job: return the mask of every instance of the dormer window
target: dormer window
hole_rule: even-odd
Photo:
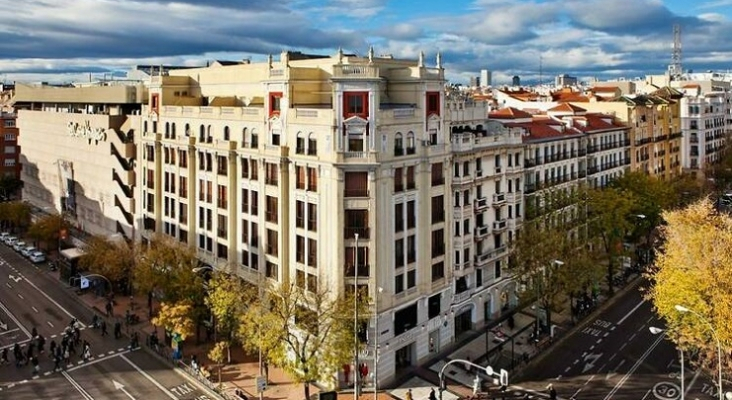
[[[348,118],[356,116],[366,119],[368,118],[368,92],[344,92],[343,118]]]
[[[281,109],[281,99],[283,95],[282,92],[272,92],[269,96],[269,113],[270,117],[276,115],[280,115]]]

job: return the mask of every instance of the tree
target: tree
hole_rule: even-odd
[[[13,176],[4,176],[0,178],[0,194],[7,199],[17,198],[18,192],[23,186],[23,182],[19,179]]]
[[[684,174],[679,176],[678,176],[670,182],[673,189],[674,199],[674,205],[683,207],[695,202],[709,194],[709,193],[704,186],[704,181],[696,178],[696,176],[691,174]]]
[[[0,203],[0,220],[2,223],[3,227],[13,230],[20,228],[24,228],[30,225],[31,219],[31,206],[25,202],[19,201],[15,201],[9,202]]]
[[[616,187],[595,188],[588,192],[588,221],[590,237],[598,238],[601,247],[604,253],[607,270],[607,281],[609,293],[614,293],[613,278],[617,268],[616,258],[626,253],[623,244],[623,238],[635,228],[634,213],[635,201],[631,192]]]
[[[333,384],[333,376],[342,365],[351,361],[354,354],[354,320],[350,317],[354,311],[354,301],[353,294],[337,296],[325,289],[319,289],[314,292],[306,291],[293,284],[271,286],[267,291],[268,304],[260,305],[258,311],[263,315],[256,320],[265,322],[267,328],[274,327],[266,335],[262,326],[247,332],[240,331],[245,347],[250,348],[263,343],[272,364],[282,368],[298,383],[302,383],[306,399],[310,394],[310,383],[316,381],[327,381]],[[358,302],[361,315],[366,315],[366,301]]]
[[[610,186],[619,190],[623,193],[629,193],[633,203],[631,213],[625,218],[630,218],[630,222],[635,225],[631,232],[636,244],[641,237],[645,237],[647,245],[653,231],[661,222],[661,214],[664,210],[672,208],[678,202],[673,186],[667,182],[639,171],[627,173],[611,182]]]
[[[175,303],[162,303],[157,316],[152,319],[153,325],[161,326],[165,329],[170,332],[179,334],[182,341],[193,334],[195,329],[194,323],[190,316],[191,315],[192,303],[186,300]]]
[[[91,272],[105,277],[112,282],[120,282],[124,283],[129,293],[131,282],[132,272],[135,266],[135,248],[122,239],[114,240],[100,236],[93,236],[87,243],[84,254],[79,260],[79,265],[87,269]]]
[[[218,374],[218,382],[221,383],[221,373],[224,362],[226,358],[226,354],[230,353],[229,347],[229,343],[225,341],[220,341],[215,344],[213,348],[209,351],[208,356],[216,365]]]
[[[244,313],[241,317],[238,325],[237,336],[246,352],[253,354],[261,353],[263,366],[261,364],[259,374],[264,375],[268,382],[268,368],[264,368],[262,372],[262,367],[274,360],[285,358],[285,347],[282,341],[282,331],[287,327],[282,325],[282,321],[275,313],[270,312],[268,299],[259,297],[249,301]],[[263,291],[262,294],[266,295],[267,291]]]
[[[40,218],[35,222],[31,224],[27,232],[28,236],[39,242],[39,248],[43,242],[45,250],[50,250],[49,244],[53,244],[53,248],[57,248],[61,237],[61,233],[62,229],[68,228],[68,224],[64,218],[59,214],[49,214]]]
[[[732,216],[716,213],[710,200],[704,199],[683,209],[663,213],[666,224],[662,229],[663,246],[659,250],[654,268],[646,275],[651,281],[651,285],[645,296],[652,301],[656,311],[667,323],[669,335],[682,350],[699,350],[697,364],[706,369],[715,377],[717,369],[717,348],[708,326],[703,320],[708,321],[717,333],[723,346],[723,354],[729,354],[729,348],[732,341],[732,327],[729,323],[732,318]],[[700,314],[701,318],[689,313],[680,313],[675,305],[682,305]],[[732,369],[732,360],[725,356],[723,368],[729,376]]]
[[[211,312],[215,320],[215,329],[217,329],[227,346],[227,362],[231,363],[231,357],[230,350],[232,343],[237,337],[236,333],[236,328],[246,310],[246,306],[255,296],[250,293],[256,289],[251,286],[245,286],[239,277],[223,272],[216,272],[208,283],[208,288],[204,302]]]
[[[552,223],[552,218],[546,216],[526,223],[517,234],[511,249],[511,264],[513,273],[523,282],[523,301],[534,299],[546,313],[546,326],[551,327],[551,315],[567,298],[571,298],[576,293],[583,292],[598,279],[601,273],[593,253],[562,226]]]

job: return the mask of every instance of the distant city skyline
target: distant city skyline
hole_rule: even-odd
[[[441,51],[450,82],[466,83],[483,69],[491,70],[494,85],[509,84],[515,74],[524,82],[538,82],[541,58],[542,82],[553,82],[554,76],[565,73],[584,81],[589,78],[638,77],[665,72],[671,58],[672,26],[679,23],[682,33],[682,63],[684,70],[727,70],[732,68],[732,28],[732,0],[721,0],[693,3],[680,0],[472,0],[441,1],[437,0],[283,0],[275,2],[260,0],[182,0],[176,1],[86,0],[62,2],[0,0],[6,14],[0,44],[0,77],[3,81],[40,82],[69,82],[121,75],[136,64],[203,65],[212,60],[264,60],[269,53],[277,57],[282,50],[332,54],[341,46],[346,52],[364,55],[372,45],[376,53],[414,59],[424,50],[427,64],[433,66],[436,53]]]

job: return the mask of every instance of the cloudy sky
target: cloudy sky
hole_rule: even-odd
[[[346,51],[364,55],[372,44],[377,54],[392,54],[398,58],[414,58],[423,50],[431,63],[436,52],[442,52],[449,79],[455,82],[464,82],[484,68],[493,71],[495,83],[508,82],[511,76],[518,75],[525,81],[539,78],[540,62],[544,79],[563,73],[581,77],[633,77],[663,72],[671,59],[672,24],[679,24],[682,31],[684,69],[699,70],[732,70],[732,0],[339,0],[21,0],[0,0],[6,15],[0,27],[0,77],[6,81],[72,81],[120,74],[137,64],[205,65],[207,60],[264,59],[268,53],[278,54],[284,49],[331,54],[340,46]]]

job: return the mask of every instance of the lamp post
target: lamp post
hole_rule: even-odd
[[[379,326],[378,303],[380,295],[383,291],[383,287],[378,287],[376,292],[375,313],[375,319],[374,360],[374,400],[378,400],[378,371],[379,349]]]
[[[534,340],[538,340],[540,332],[540,302],[539,304],[541,292],[545,285],[546,270],[542,267],[542,273],[541,278],[539,283],[535,285],[537,294],[536,305],[536,317],[535,336]],[[550,265],[560,267],[565,263],[558,259],[553,259]],[[548,274],[551,274],[551,268]]]
[[[687,307],[678,304],[674,306],[678,312],[685,313],[690,313],[694,315],[698,318],[705,323],[711,332],[715,340],[717,345],[718,365],[718,371],[719,399],[724,400],[723,386],[722,377],[722,366],[721,345],[720,341],[715,330],[710,322],[697,312]]]
[[[358,245],[359,233],[354,234],[355,241],[354,264],[354,399],[358,399],[360,395],[359,380],[360,371],[359,370],[359,363],[358,350],[359,346],[358,331],[358,249],[359,249]]]
[[[681,383],[680,385],[681,391],[680,396],[680,400],[684,400],[685,394],[685,389],[684,368],[685,370],[684,363],[684,354],[683,349],[679,348],[680,360],[681,365],[680,368],[680,379]],[[650,332],[655,335],[662,334],[666,334],[666,330],[653,326],[649,327]]]

